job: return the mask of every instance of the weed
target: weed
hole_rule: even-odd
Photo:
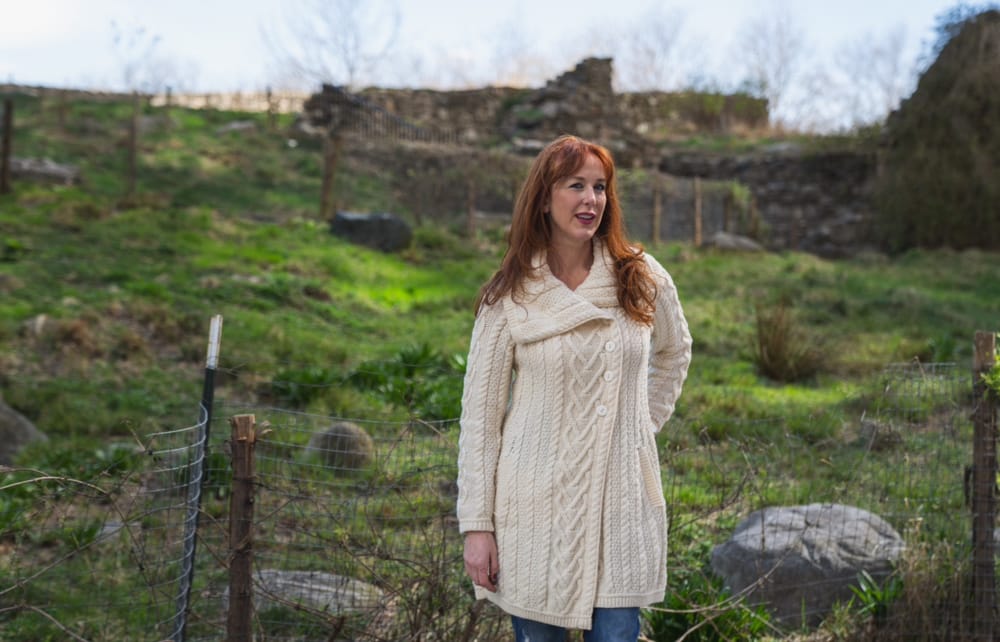
[[[446,356],[426,343],[403,348],[392,359],[361,364],[346,380],[360,389],[371,389],[387,401],[407,410],[414,416],[430,420],[452,419],[459,417],[461,410],[461,378],[465,370],[465,356],[460,354]]]
[[[815,337],[806,334],[796,323],[789,304],[782,300],[768,309],[760,305],[756,306],[757,329],[754,359],[759,371],[765,376],[779,382],[796,382],[812,378],[822,369],[824,354]]]
[[[902,579],[897,574],[891,574],[881,582],[877,581],[865,569],[859,573],[857,585],[850,587],[854,595],[852,601],[856,599],[858,612],[862,617],[871,618],[877,623],[883,622],[889,611],[891,604],[901,596],[904,588]]]

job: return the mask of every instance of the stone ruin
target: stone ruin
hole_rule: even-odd
[[[468,145],[494,145],[501,141],[524,153],[534,153],[541,145],[563,133],[573,133],[600,142],[614,151],[619,164],[649,166],[657,132],[689,132],[710,129],[728,131],[759,128],[767,124],[766,101],[739,94],[720,101],[692,100],[692,92],[662,92],[616,93],[613,89],[613,61],[609,58],[588,58],[539,88],[486,87],[481,89],[451,91],[368,88],[352,94],[328,85],[304,103],[304,117],[310,127],[324,128],[335,126],[359,130],[391,113],[408,127],[424,131],[427,139],[455,142]],[[709,119],[704,112],[710,102],[714,111]]]

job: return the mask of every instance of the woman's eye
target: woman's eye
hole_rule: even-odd
[[[595,186],[595,191],[602,192],[606,191],[606,185],[603,184],[599,184]]]

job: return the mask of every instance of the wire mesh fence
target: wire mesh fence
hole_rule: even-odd
[[[41,471],[6,471],[3,484],[0,583],[0,640],[217,640],[226,638],[233,542],[228,541],[233,482],[229,417],[254,414],[259,435],[255,451],[252,594],[252,627],[258,640],[507,639],[509,626],[497,610],[474,601],[462,569],[460,538],[454,516],[458,421],[348,419],[222,399],[194,425],[144,436],[140,446],[123,444],[88,457],[76,480],[46,477]],[[748,639],[720,628],[725,617],[753,609],[754,593],[702,592],[691,587],[712,584],[711,553],[749,513],[767,507],[837,504],[870,511],[896,530],[906,545],[886,580],[853,592],[856,620],[869,607],[867,639],[963,639],[972,626],[969,587],[970,530],[968,472],[972,446],[969,370],[946,364],[888,366],[873,388],[843,402],[841,410],[750,419],[677,418],[659,435],[671,532],[669,599],[646,613],[645,634],[653,640],[700,628],[706,639]],[[836,616],[837,610],[801,611],[809,623]],[[812,579],[797,588],[805,593],[822,593],[826,579]],[[790,630],[770,623],[767,633],[779,637]]]

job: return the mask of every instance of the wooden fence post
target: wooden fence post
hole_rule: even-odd
[[[269,85],[266,89],[267,115],[267,127],[269,131],[275,131],[276,127],[276,111],[275,101],[271,87]]]
[[[227,621],[227,642],[252,642],[253,593],[252,585],[254,496],[255,470],[254,454],[256,438],[254,414],[234,415],[230,418],[233,474],[230,500],[229,529],[229,607]]]
[[[136,194],[136,184],[138,156],[139,121],[140,103],[138,91],[132,91],[132,112],[129,129],[127,173],[127,190],[126,199],[133,205]]]
[[[653,246],[661,244],[662,234],[662,199],[661,182],[659,172],[654,170],[652,173],[652,188],[653,210],[652,229],[651,233]]]
[[[973,591],[975,640],[994,640],[994,610],[996,603],[995,565],[994,556],[996,545],[994,539],[996,512],[997,456],[996,448],[997,426],[996,413],[998,396],[984,383],[982,375],[994,366],[996,351],[995,333],[978,331],[975,335],[975,348],[973,366],[974,433],[972,483],[973,538]]]
[[[725,194],[723,201],[723,216],[722,231],[728,233],[732,233],[732,211],[734,204],[734,198],[731,190]]]
[[[475,177],[470,177],[467,182],[467,206],[466,235],[470,240],[475,238],[477,226],[476,215],[476,182]]]
[[[702,243],[702,189],[700,177],[696,176],[694,179],[694,234],[693,243],[695,247],[701,247]]]
[[[326,221],[332,220],[334,205],[334,188],[337,169],[343,142],[343,134],[336,128],[330,130],[324,138],[323,155],[323,170],[321,188],[320,211],[320,219]]]
[[[3,101],[3,120],[2,143],[0,143],[0,194],[6,194],[11,191],[10,180],[10,170],[12,149],[11,148],[14,109],[13,100],[8,98]]]

